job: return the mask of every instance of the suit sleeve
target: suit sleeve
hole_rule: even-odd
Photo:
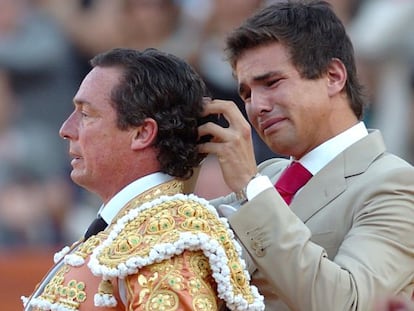
[[[363,311],[372,310],[376,298],[385,293],[398,294],[413,284],[414,274],[414,201],[412,170],[401,170],[376,181],[375,185],[368,185],[361,193],[359,207],[355,209],[352,226],[342,242],[334,259],[330,260],[322,247],[312,242],[310,230],[290,209],[274,189],[267,189],[239,209],[230,219],[231,226],[246,249],[250,254],[261,272],[266,275],[269,282],[275,289],[282,300],[293,310],[358,310]],[[413,286],[408,294],[412,296]]]

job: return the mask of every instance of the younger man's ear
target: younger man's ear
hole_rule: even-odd
[[[132,137],[131,146],[133,150],[140,150],[152,145],[155,141],[158,133],[158,127],[157,123],[154,119],[150,118],[146,118],[142,124],[132,130]]]
[[[332,96],[343,91],[344,90],[347,79],[347,72],[345,66],[342,61],[336,58],[333,58],[328,66],[327,74],[328,82],[327,86],[328,88],[328,93],[331,97]]]

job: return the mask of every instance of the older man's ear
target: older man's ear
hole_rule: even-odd
[[[158,127],[157,123],[154,119],[150,118],[146,118],[141,125],[131,129],[132,135],[131,148],[134,150],[140,150],[152,145],[156,139],[158,131]]]

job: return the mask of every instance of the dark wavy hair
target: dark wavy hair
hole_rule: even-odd
[[[327,72],[328,66],[334,57],[342,61],[347,71],[347,79],[345,88],[351,107],[358,119],[362,119],[365,105],[362,86],[358,80],[353,46],[340,19],[334,13],[329,3],[322,1],[297,1],[285,1],[266,6],[257,12],[231,33],[227,38],[226,52],[230,63],[234,69],[239,58],[246,51],[256,47],[278,42],[286,46],[291,56],[292,63],[298,70],[302,77],[309,79],[317,79]]]
[[[122,81],[112,89],[111,98],[118,117],[118,126],[122,131],[132,126],[140,126],[145,118],[152,118],[158,123],[158,133],[155,145],[158,151],[158,160],[161,166],[161,171],[170,175],[185,179],[191,177],[194,168],[199,164],[203,157],[197,150],[197,141],[198,137],[197,126],[203,107],[203,99],[207,92],[204,82],[188,63],[177,57],[152,48],[141,51],[131,49],[118,48],[96,55],[90,62],[91,66],[110,67],[120,67],[123,71]]]

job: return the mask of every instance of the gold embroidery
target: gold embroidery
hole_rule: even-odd
[[[228,266],[231,271],[231,280],[234,295],[241,295],[250,303],[254,302],[254,297],[243,269],[237,252],[227,230],[222,222],[204,206],[198,202],[187,198],[183,200],[176,198],[161,202],[157,205],[145,210],[140,211],[137,217],[125,223],[125,227],[113,241],[98,254],[97,258],[100,263],[109,268],[116,268],[119,264],[124,263],[129,259],[135,257],[139,257],[146,258],[155,245],[166,243],[173,243],[179,240],[180,234],[185,232],[202,233],[206,234],[221,244],[225,251],[228,259]],[[199,265],[197,268],[200,274],[204,277],[211,273],[208,260],[203,256],[194,261]],[[132,244],[128,241],[131,236],[140,243]]]
[[[64,264],[57,272],[45,287],[44,291],[43,292],[40,297],[43,299],[47,300],[48,302],[53,303],[56,301],[57,296],[61,289],[63,285],[64,281],[64,274],[68,272],[69,271],[69,267],[65,265]]]
[[[238,261],[233,260],[233,261],[229,263],[229,267],[230,267],[232,271],[235,276],[233,280],[236,282],[236,286],[238,287],[242,285],[247,281],[245,276],[243,272],[243,269]]]
[[[231,290],[233,296],[241,295],[249,304],[255,300],[247,279],[231,236],[224,224],[201,201],[187,197],[177,196],[173,198],[158,201],[157,205],[150,204],[150,208],[139,210],[135,218],[125,217],[120,224],[124,226],[120,232],[111,231],[112,225],[109,230],[102,232],[83,243],[74,253],[85,259],[91,254],[94,249],[104,241],[108,241],[95,259],[107,269],[116,269],[120,266],[127,264],[127,260],[132,258],[145,261],[157,254],[149,253],[158,245],[166,245],[165,249],[157,248],[161,253],[165,250],[170,255],[171,244],[180,245],[182,237],[191,238],[185,241],[190,241],[193,236],[200,241],[204,238],[217,241],[225,251],[227,259],[223,263],[227,263],[230,273]],[[209,261],[202,251],[193,251],[187,255],[187,267],[194,276],[188,280],[179,272],[183,271],[183,256],[174,256],[171,260],[167,260],[148,266],[151,275],[139,274],[134,279],[140,287],[138,303],[145,306],[146,310],[177,310],[179,303],[179,295],[182,290],[190,294],[194,310],[216,310],[218,301],[215,295],[216,285],[212,277]],[[60,297],[59,304],[65,306],[70,310],[74,309],[87,295],[83,295],[82,284],[72,279],[72,286],[63,286],[64,281],[62,272],[62,279],[55,278],[60,287],[61,292],[51,287],[49,301],[57,304],[56,300]],[[133,209],[137,208],[163,194],[173,195],[181,191],[182,182],[173,181],[163,185],[164,189],[156,187],[133,199],[122,209],[112,223],[115,223]],[[99,288],[99,293],[111,296],[112,290],[104,280]],[[107,240],[109,231],[112,239]],[[119,235],[112,236],[115,232]],[[133,267],[135,261],[131,261]]]
[[[64,276],[69,270],[69,266],[63,265],[45,287],[44,291],[39,297],[51,303],[57,303],[65,307],[70,310],[77,310],[82,302],[86,301],[85,282],[78,282],[75,280],[70,280],[65,286],[64,281]]]
[[[75,250],[74,254],[78,255],[84,259],[91,254],[96,247],[100,244],[103,239],[107,237],[107,235],[102,232],[101,232],[96,235],[92,236],[84,242]]]
[[[161,290],[156,292],[156,294],[152,296],[148,302],[147,301],[146,310],[150,311],[154,310],[170,311],[177,310],[178,308],[178,297],[174,292],[166,290]]]
[[[152,217],[154,218],[149,221],[146,231],[149,234],[159,234],[168,231],[172,230],[174,228],[175,224],[174,218],[170,215],[165,215],[162,211],[160,215],[155,215]]]
[[[43,299],[54,304],[60,304],[71,310],[79,308],[80,303],[85,301],[87,297],[84,288],[84,283],[71,280],[65,287],[64,282],[64,277],[71,267],[65,264],[57,272],[51,279],[45,287],[44,291],[38,298]],[[130,201],[125,208],[120,211],[113,223],[120,217],[126,214],[129,210],[152,200],[162,195],[173,195],[178,193],[182,193],[184,185],[183,181],[173,180],[166,183],[159,185],[148,190]],[[135,235],[129,234],[124,236],[123,242],[118,244],[115,253],[122,255],[129,254],[130,251],[140,247],[141,243],[148,245],[154,245],[159,240],[159,236],[155,237],[151,237],[145,236],[145,242],[142,234]],[[73,254],[77,255],[84,259],[88,257],[99,244],[108,237],[108,230],[106,230],[92,237],[80,244]],[[112,284],[108,281],[101,281],[99,288],[99,293],[108,294],[112,294]],[[170,232],[168,240],[173,236]],[[166,226],[161,223],[161,228]]]
[[[197,275],[198,275],[203,278],[205,278],[210,275],[211,275],[211,271],[210,266],[208,260],[202,253],[203,252],[195,252],[190,258],[190,265],[193,271],[195,271]]]
[[[194,296],[200,293],[203,288],[204,285],[200,278],[192,278],[188,281],[190,293],[193,297]]]
[[[60,294],[59,302],[63,305],[71,309],[75,310],[79,308],[81,302],[83,302],[86,300],[85,285],[83,282],[78,282],[74,280],[72,280],[68,282],[67,286],[61,286],[59,289],[59,296]]]
[[[108,259],[108,263],[114,268],[126,258],[143,254],[147,254],[155,244],[162,240],[160,233],[166,233],[171,239],[171,229],[176,225],[172,214],[168,211],[163,211],[162,207],[147,210],[145,213],[140,213],[136,218],[128,224],[128,231],[122,230],[117,239],[117,243],[108,248],[103,251],[104,257]],[[150,189],[142,194],[131,200],[119,213],[112,223],[114,223],[120,218],[125,215],[131,210],[162,195],[174,195],[183,191],[183,181],[173,180],[171,181]],[[142,223],[146,223],[146,228],[142,227]],[[113,262],[113,267],[110,262]]]
[[[116,217],[117,219],[127,214],[130,210],[135,208],[143,204],[143,203],[151,201],[158,197],[164,195],[171,196],[183,192],[184,186],[184,182],[175,179],[166,183],[159,185],[148,190],[131,200],[119,213]]]
[[[206,219],[206,215],[203,208],[201,210],[199,204],[193,201],[191,201],[185,200],[180,202],[184,203],[186,203],[179,206],[178,205],[177,212],[178,214],[186,218],[194,218],[192,217],[199,219]]]
[[[138,277],[138,284],[143,288],[140,290],[139,299],[139,304],[142,304],[146,295],[150,294],[153,287],[153,283],[158,279],[158,273],[154,273],[154,274],[151,278],[147,279],[144,275],[140,274]]]
[[[183,266],[183,258],[181,257],[174,257],[170,260],[165,260],[158,263],[152,264],[150,267],[151,272],[156,272],[160,274],[167,274],[173,271],[181,270]]]
[[[208,222],[202,219],[194,217],[191,217],[182,222],[181,226],[184,231],[196,231],[207,232],[211,231],[209,226]]]
[[[172,273],[168,275],[167,280],[169,287],[176,291],[184,290],[185,287],[184,282],[183,276],[177,273]]]
[[[168,260],[157,263],[150,266],[150,269],[153,274],[150,278],[148,278],[142,274],[138,274],[138,283],[141,287],[139,298],[139,304],[144,303],[146,296],[149,296],[146,304],[150,311],[151,309],[151,304],[149,304],[149,301],[154,301],[154,297],[160,297],[160,291],[166,292],[172,290],[170,295],[176,295],[173,291],[180,291],[185,289],[184,280],[182,276],[178,271],[181,271],[182,267],[182,258],[177,257],[172,260]],[[177,305],[178,303],[178,296],[177,298]]]
[[[193,300],[193,309],[202,311],[213,310],[217,310],[216,294],[215,293],[216,284],[212,278],[212,274],[208,260],[201,251],[191,253],[189,260],[190,268],[194,273],[196,275],[188,280],[188,285],[190,294],[194,297]]]
[[[223,225],[214,221],[217,219],[204,207],[189,200],[171,200],[163,202],[152,208],[143,211],[135,218],[127,223],[125,227],[114,240],[112,244],[105,248],[98,257],[99,261],[111,268],[115,268],[118,264],[123,262],[132,257],[139,256],[143,257],[148,255],[150,251],[156,244],[165,243],[170,243],[178,240],[181,232],[202,232],[206,233],[211,231],[208,222],[215,222],[211,224],[218,227]],[[183,206],[191,206],[196,210],[196,214],[200,215],[200,219],[186,218],[176,213],[177,209]],[[138,238],[142,238],[142,242],[138,245],[125,245],[125,241],[132,235]],[[124,246],[122,252],[119,251],[120,245]]]
[[[146,267],[145,272],[139,273],[136,277],[127,278],[127,287],[131,296],[133,296],[133,290],[129,282],[137,282],[139,286],[137,290],[139,293],[138,305],[143,305],[145,310],[175,310],[179,308],[180,304],[180,296],[185,297],[188,295],[188,302],[192,304],[192,310],[209,311],[217,310],[217,304],[215,290],[215,284],[210,274],[210,268],[207,259],[200,250],[195,252],[189,252],[184,256],[176,256],[171,259],[156,263]],[[189,274],[194,276],[187,279],[183,276],[182,271],[188,270]],[[150,275],[146,274],[150,271]]]
[[[198,295],[193,301],[193,310],[200,311],[210,311],[217,310],[217,305],[215,300],[212,295]]]

